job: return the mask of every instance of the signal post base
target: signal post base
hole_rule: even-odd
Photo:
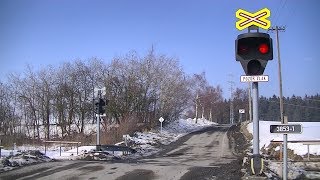
[[[259,154],[255,155],[252,155],[250,161],[250,166],[251,174],[254,175],[261,175],[263,172],[264,166],[264,162],[261,155]]]

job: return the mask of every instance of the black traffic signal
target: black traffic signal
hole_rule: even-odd
[[[99,99],[94,99],[95,111],[94,111],[97,115],[99,112]]]
[[[269,35],[270,34],[255,32],[257,33],[246,33],[238,35],[238,36],[235,42],[236,60],[240,62],[247,76],[248,75],[262,75],[267,64],[268,60],[272,60],[273,58],[273,49],[272,40]]]
[[[95,101],[95,112],[98,114],[104,114],[105,112],[105,106],[108,104],[105,102],[108,102],[100,98],[99,99]]]
[[[99,114],[104,114],[105,113],[105,109],[106,103],[103,99],[99,99]]]

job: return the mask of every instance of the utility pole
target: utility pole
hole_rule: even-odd
[[[213,122],[212,121],[212,103],[210,101],[210,108],[209,117],[209,121]]]
[[[101,114],[100,109],[98,106],[97,121],[97,147],[100,146],[100,112]],[[101,90],[98,90],[98,94],[99,104],[100,102],[100,100],[102,96],[101,94]],[[100,104],[98,105],[100,106]]]
[[[198,102],[199,96],[197,92],[196,101],[196,105],[195,110],[196,108],[195,116],[195,120],[197,124],[198,114]]]
[[[95,107],[95,103],[94,98],[95,100],[95,95],[94,80],[94,73],[92,76],[92,92],[93,90],[92,98],[93,102],[92,100],[92,110],[93,108],[92,121],[93,119],[92,123],[95,123],[96,119]]]
[[[279,82],[280,100],[280,115],[281,123],[283,124],[287,124],[288,122],[284,120],[284,110],[283,101],[282,82],[281,66],[280,53],[279,35],[279,31],[285,31],[285,27],[280,27],[276,26],[269,29],[271,32],[276,31],[276,41],[277,47],[278,65],[278,74]],[[287,134],[283,134],[283,180],[287,180]]]
[[[204,119],[204,108],[203,104],[200,104],[202,108],[202,119]]]
[[[230,89],[229,87],[230,93],[230,124],[233,124],[234,122],[234,106],[233,102],[234,98],[233,90],[234,82],[232,79],[233,79],[233,75],[231,74],[229,74],[229,76],[231,80],[227,82],[230,84]]]

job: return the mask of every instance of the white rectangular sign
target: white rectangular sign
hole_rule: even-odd
[[[106,114],[100,114],[100,117],[106,117]],[[97,115],[96,113],[96,117],[99,117],[98,113]]]
[[[258,76],[241,76],[240,79],[241,82],[268,82],[269,80],[269,76],[267,75],[262,75]]]
[[[244,112],[245,114],[245,109],[239,109],[239,113],[243,114]]]
[[[102,88],[94,88],[94,97],[99,97],[99,93],[98,95],[99,91],[101,91],[101,96],[105,96],[106,94],[106,88],[104,87]]]

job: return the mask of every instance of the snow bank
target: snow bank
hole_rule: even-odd
[[[72,160],[70,159],[75,159],[79,156],[84,154],[85,153],[96,149],[96,146],[79,146],[78,149],[78,155],[77,153],[77,149],[75,148],[68,150],[62,149],[61,156],[60,155],[60,150],[58,149],[52,150],[48,150],[46,153],[47,156],[53,159],[67,159]]]
[[[187,134],[201,129],[212,125],[216,125],[217,123],[212,122],[205,119],[198,119],[196,124],[196,120],[194,119],[188,118],[190,119],[180,119],[171,123],[166,125],[161,131],[160,127],[157,128],[152,131],[148,132],[136,132],[133,137],[129,137],[129,141],[133,143],[135,146],[134,148],[138,151],[137,155],[140,156],[148,156],[157,152],[161,150],[157,147],[161,144],[163,145],[167,145],[177,140],[183,136]]]

